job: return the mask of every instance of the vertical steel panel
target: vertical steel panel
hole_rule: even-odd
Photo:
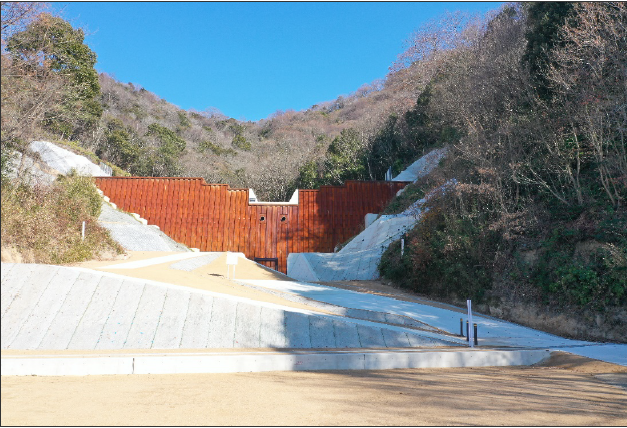
[[[258,216],[257,221],[259,229],[259,233],[257,243],[257,257],[265,257],[265,247],[266,241],[267,221],[268,223],[267,214],[267,207],[261,206],[258,212]],[[261,217],[265,218],[261,221]]]
[[[218,244],[217,249],[220,251],[224,251],[225,231],[228,212],[227,214],[228,206],[227,191],[224,187],[220,186],[220,204],[216,206],[216,210],[219,212],[218,217],[219,222],[218,227]]]
[[[156,198],[155,204],[156,202],[155,210],[156,208],[155,215],[155,224],[159,225],[162,230],[164,229],[164,222],[163,217],[165,210],[164,196],[165,186],[163,180],[159,179],[155,179],[154,182],[156,186]]]
[[[251,217],[250,222],[251,226],[250,227],[251,231],[250,244],[250,251],[251,257],[258,257],[258,247],[259,233],[260,229],[258,224],[259,218],[259,211],[258,206],[250,206]]]
[[[195,231],[196,233],[196,226],[198,215],[195,209],[196,203],[196,196],[195,192],[197,188],[195,184],[196,180],[190,178],[189,183],[188,195],[189,201],[188,210],[186,214],[187,232],[187,240],[189,246],[193,248],[197,248],[195,240],[196,240]]]
[[[187,178],[183,180],[184,186],[184,195],[182,209],[182,234],[181,241],[185,243],[189,246],[191,246],[191,223],[190,219],[189,214],[193,207],[193,201],[190,194],[191,180]]]
[[[239,246],[240,226],[240,203],[241,191],[238,190],[233,192],[233,196],[234,208],[232,211],[234,214],[230,235],[231,242],[229,247],[234,249],[231,251],[237,251]]]
[[[205,186],[203,181],[200,186],[199,193],[199,206],[198,210],[201,217],[198,227],[199,244],[198,248],[202,251],[207,251],[207,245],[206,241],[208,233],[208,190],[209,186]]]
[[[213,223],[213,208],[215,193],[212,185],[207,185],[204,190],[205,197],[204,208],[205,219],[204,223],[203,234],[203,241],[204,251],[212,251],[212,243],[214,239],[214,231],[215,229]]]

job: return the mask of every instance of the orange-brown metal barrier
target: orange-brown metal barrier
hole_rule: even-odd
[[[161,230],[176,241],[203,251],[224,251],[243,252],[248,259],[261,258],[277,258],[279,271],[287,273],[287,254],[294,252],[332,252],[336,246],[358,233],[363,228],[365,213],[379,213],[401,188],[405,186],[407,182],[361,181],[347,181],[344,186],[323,186],[317,190],[299,190],[298,204],[280,203],[248,203],[248,189],[231,189],[225,184],[207,184],[203,178],[153,177],[96,177],[96,184],[110,200],[124,210],[138,214],[152,224],[158,225]]]

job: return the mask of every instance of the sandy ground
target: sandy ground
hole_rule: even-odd
[[[275,295],[252,289],[227,279],[226,252],[211,263],[191,271],[186,271],[171,269],[170,265],[179,262],[175,261],[133,269],[108,269],[108,266],[166,256],[179,253],[171,252],[128,251],[129,257],[124,260],[92,261],[78,263],[71,265],[138,278],[164,282],[221,293],[234,295],[260,301],[323,313],[330,313],[319,308],[287,300]],[[235,280],[247,279],[268,280],[292,280],[289,277],[247,259],[239,258],[235,270]]]
[[[627,392],[594,376],[599,373],[621,373],[627,377],[627,368],[557,352],[549,362],[537,367],[450,369],[413,369],[378,371],[278,372],[225,374],[59,377],[1,377],[2,425],[337,425],[534,425],[538,426],[579,425],[627,426]]]

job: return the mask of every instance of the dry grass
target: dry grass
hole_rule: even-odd
[[[3,187],[1,199],[1,222],[3,259],[26,262],[60,264],[89,260],[113,253],[119,254],[124,251],[109,235],[108,231],[97,224],[97,220],[101,207],[101,200],[91,178],[72,175],[55,181],[51,186],[37,185],[32,187],[17,183],[9,184]],[[81,238],[82,222],[85,221],[85,239]]]

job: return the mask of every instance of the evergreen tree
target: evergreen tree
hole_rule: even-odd
[[[325,164],[325,172],[326,184],[341,185],[345,180],[356,179],[365,179],[365,158],[366,154],[363,146],[361,143],[358,132],[352,128],[348,128],[341,131],[340,135],[333,140],[328,149]]]
[[[528,66],[540,97],[544,99],[550,98],[550,93],[546,76],[547,68],[549,64],[550,52],[552,49],[560,44],[559,31],[562,26],[566,24],[573,11],[573,3],[565,2],[534,2],[532,3],[527,3],[527,15],[528,29],[525,35],[527,42],[526,50],[522,59]]]
[[[7,48],[13,60],[32,72],[45,75],[51,73],[64,76],[68,83],[63,95],[63,103],[52,111],[48,112],[44,123],[48,128],[66,138],[75,139],[95,126],[102,114],[102,107],[100,103],[100,87],[97,73],[94,68],[96,61],[96,55],[84,42],[84,32],[80,29],[75,29],[64,19],[43,13],[37,20],[30,23],[26,29],[13,35],[7,42]]]

